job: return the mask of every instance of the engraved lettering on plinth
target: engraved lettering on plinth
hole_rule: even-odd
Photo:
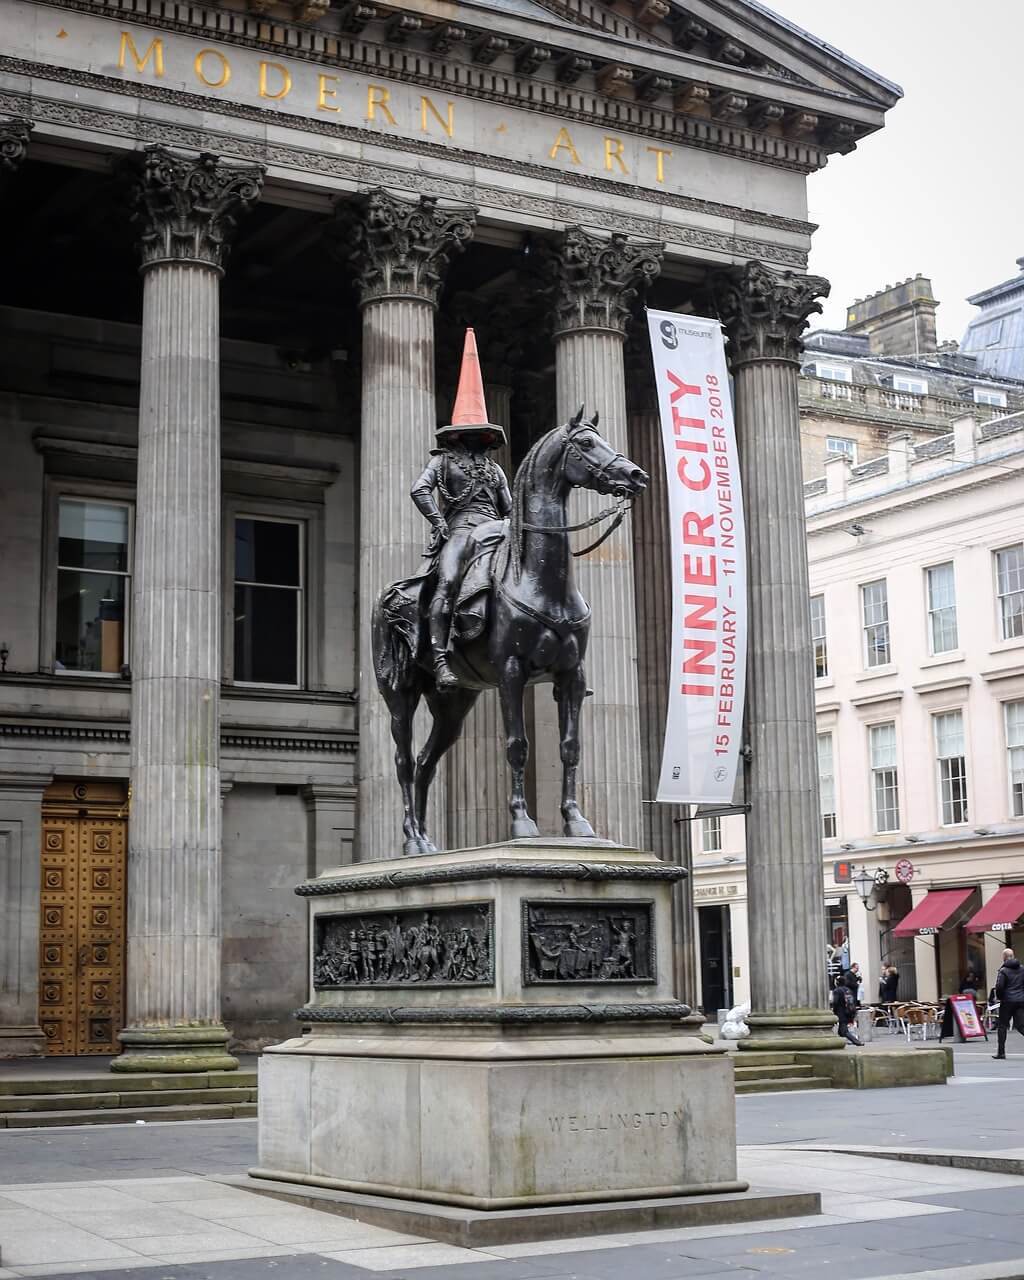
[[[594,902],[553,900],[524,902],[522,908],[523,984],[556,983],[654,983],[655,976],[653,901]]]

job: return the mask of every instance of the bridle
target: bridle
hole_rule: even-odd
[[[612,522],[600,537],[585,548],[571,553],[575,559],[586,555],[597,548],[615,532],[632,506],[633,500],[631,495],[621,493],[614,504],[604,509],[591,518],[576,524],[545,526],[531,524],[524,521],[520,527],[525,531],[546,534],[571,533],[592,527],[611,517]],[[580,447],[574,437],[583,430],[595,430],[590,421],[582,421],[574,426],[570,423],[562,427],[560,432],[564,445],[560,457],[558,479],[564,480],[567,456],[571,454],[585,469],[592,478],[601,481],[610,468],[618,461],[628,461],[622,453],[615,452],[599,466],[594,464]]]

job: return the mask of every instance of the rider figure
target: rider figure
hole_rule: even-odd
[[[506,518],[511,512],[511,497],[506,477],[501,468],[486,456],[487,452],[506,443],[503,428],[488,422],[474,338],[472,329],[467,330],[462,369],[452,424],[437,430],[437,447],[431,450],[431,460],[410,491],[413,502],[434,528],[427,554],[436,559],[436,585],[429,611],[429,634],[438,689],[458,687],[458,680],[448,663],[452,613],[459,582],[473,551],[473,530],[483,522]]]

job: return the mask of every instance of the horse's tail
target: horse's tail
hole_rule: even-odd
[[[407,641],[391,616],[387,604],[388,588],[378,596],[373,609],[371,627],[373,668],[379,691],[385,696],[395,692],[405,684],[414,660]]]

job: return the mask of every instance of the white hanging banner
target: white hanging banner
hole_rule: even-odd
[[[668,492],[672,604],[672,644],[665,740],[657,801],[680,804],[728,804],[732,803],[741,742],[747,642],[747,567],[740,473],[723,338],[719,321],[648,310],[648,321],[655,371]]]

